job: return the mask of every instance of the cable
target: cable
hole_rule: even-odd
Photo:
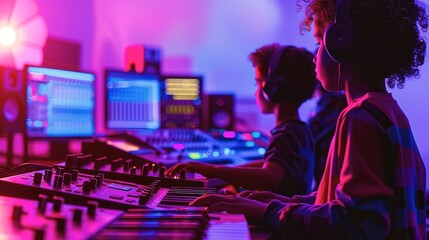
[[[341,92],[340,88],[341,86],[342,70],[341,65],[342,67],[341,63],[338,63],[338,69],[337,86],[337,100],[340,108],[341,108],[342,110],[343,106],[341,99]]]
[[[48,169],[52,168],[52,166],[42,164],[34,163],[23,163],[13,168],[10,172],[10,174],[15,175],[30,172],[41,170]]]

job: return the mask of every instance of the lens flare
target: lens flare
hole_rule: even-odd
[[[0,28],[0,44],[6,47],[8,47],[14,44],[16,40],[16,33],[14,29],[12,27],[8,26],[3,26],[5,27]]]

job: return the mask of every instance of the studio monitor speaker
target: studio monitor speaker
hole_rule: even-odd
[[[11,133],[22,132],[25,130],[26,108],[26,93],[25,88],[26,86],[22,71],[13,69],[5,68],[0,68],[0,133]]]
[[[234,128],[235,117],[234,114],[234,95],[230,94],[208,94],[204,96],[204,118],[203,122],[204,130],[220,129],[233,130]]]

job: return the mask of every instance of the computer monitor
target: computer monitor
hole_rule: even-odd
[[[202,120],[202,103],[203,81],[203,77],[195,75],[164,75],[161,80],[161,128],[200,128]]]
[[[105,84],[106,88],[105,95],[105,109],[106,129],[123,130],[158,129],[160,126],[160,87],[159,76],[152,74],[130,72],[126,72],[117,70],[107,69],[105,72]]]
[[[93,137],[95,133],[95,121],[94,117],[95,95],[95,76],[93,73],[38,66],[32,66],[28,65],[24,68],[27,85],[27,113],[26,120],[27,136],[30,138],[56,138],[62,139]]]

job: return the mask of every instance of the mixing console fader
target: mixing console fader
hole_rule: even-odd
[[[157,207],[164,197],[168,195],[170,188],[160,187],[160,180],[155,180],[149,184],[144,185],[116,180],[106,179],[103,174],[92,175],[79,173],[77,169],[72,169],[71,172],[67,172],[62,167],[55,170],[49,169],[22,174],[0,179],[0,195],[33,199],[36,199],[40,193],[50,196],[58,196],[63,197],[66,203],[81,205],[85,205],[88,200],[97,201],[100,207],[118,209],[139,208],[153,208]],[[188,203],[194,199],[206,193],[215,193],[216,189],[206,188],[195,188],[195,194],[190,198],[189,187],[182,195]],[[170,205],[185,205],[182,200],[175,204],[170,201]],[[178,198],[177,189],[175,191]]]
[[[32,240],[71,239],[75,240],[84,239],[88,239],[92,237],[116,218],[122,215],[123,211],[100,208],[96,208],[96,203],[89,202],[87,207],[64,204],[64,198],[56,196],[52,198],[52,202],[47,201],[48,197],[45,195],[39,194],[37,201],[6,197],[0,197],[0,210],[1,214],[0,219],[0,239],[27,239]]]

